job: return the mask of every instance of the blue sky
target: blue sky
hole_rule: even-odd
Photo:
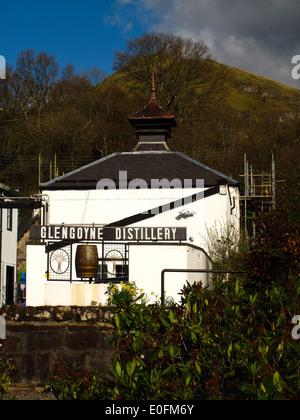
[[[134,36],[140,36],[145,30],[136,20],[131,18],[129,26],[126,17],[128,9],[115,1],[91,0],[82,1],[78,0],[25,0],[14,0],[0,6],[1,19],[0,36],[0,54],[6,58],[7,63],[15,65],[18,53],[22,50],[30,48],[50,54],[54,54],[61,68],[68,63],[74,64],[77,71],[83,70],[97,66],[109,74],[112,72],[112,62],[114,50],[123,50],[126,44],[126,40]]]
[[[12,0],[11,2],[3,0],[0,9],[1,22],[0,29],[0,55],[3,55],[8,63],[15,65],[18,53],[29,48],[55,55],[61,69],[68,63],[74,64],[77,71],[98,67],[109,75],[112,71],[113,53],[117,50],[123,51],[127,41],[134,37],[150,31],[165,32],[201,40],[206,42],[214,59],[225,64],[244,69],[299,88],[299,81],[295,81],[291,76],[292,66],[291,61],[293,56],[300,55],[300,38],[299,34],[300,0],[105,0]]]

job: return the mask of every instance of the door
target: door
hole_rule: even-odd
[[[7,266],[6,271],[6,305],[10,305],[14,304],[14,267]]]

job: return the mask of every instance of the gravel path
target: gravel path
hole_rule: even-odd
[[[16,400],[23,400],[42,401],[55,401],[56,399],[54,395],[52,393],[46,394],[43,393],[44,389],[40,388],[17,388],[11,387],[7,395],[4,399],[6,400],[10,400],[12,398]]]

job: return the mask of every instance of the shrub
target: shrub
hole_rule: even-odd
[[[1,400],[6,396],[12,382],[11,375],[12,372],[15,368],[11,362],[9,360],[3,361],[0,360],[0,400]]]
[[[299,399],[300,383],[300,344],[292,340],[291,331],[291,321],[294,313],[300,310],[297,298],[290,302],[290,293],[286,293],[275,284],[272,288],[253,295],[247,290],[245,279],[233,278],[213,291],[203,289],[201,284],[185,287],[182,298],[182,305],[164,308],[157,305],[151,306],[135,305],[117,310],[112,321],[116,334],[111,342],[116,353],[110,373],[117,381],[113,391],[115,398],[130,399],[287,399]],[[300,294],[299,281],[294,292]]]
[[[193,400],[219,399],[248,400],[281,400],[300,399],[300,342],[292,338],[294,316],[300,315],[299,232],[283,206],[279,205],[271,212],[260,216],[256,223],[256,236],[249,244],[249,249],[240,247],[237,264],[249,269],[249,273],[243,277],[230,276],[224,281],[216,282],[212,290],[203,288],[201,283],[185,286],[182,292],[181,305],[169,304],[162,308],[159,304],[149,305],[140,302],[142,296],[138,296],[135,286],[121,285],[121,290],[111,286],[108,291],[109,301],[117,307],[110,321],[114,328],[114,333],[109,341],[116,354],[108,373],[112,380],[106,380],[104,389],[102,380],[93,384],[92,398],[143,400],[147,399],[158,400],[170,399]],[[65,381],[58,385],[58,395],[64,396]],[[67,395],[73,385],[69,383]]]
[[[109,381],[103,378],[103,375],[99,372],[83,368],[77,363],[75,362],[68,367],[61,366],[58,362],[54,366],[54,371],[53,376],[50,377],[46,393],[53,392],[57,400],[102,400],[107,398],[106,390],[108,389]]]
[[[258,289],[261,287],[267,287],[275,282],[284,287],[291,281],[298,277],[300,269],[300,234],[299,225],[291,218],[287,204],[283,203],[278,203],[275,209],[270,212],[261,213],[258,218],[254,219],[256,227],[256,236],[251,242],[250,251],[245,254],[244,263],[248,265],[250,273],[249,283],[252,284],[253,289]]]
[[[201,283],[191,285],[187,284],[183,290],[181,304],[167,306],[139,304],[133,301],[116,309],[110,322],[114,328],[114,333],[109,342],[115,351],[115,356],[108,373],[112,379],[103,378],[99,373],[80,369],[75,365],[67,369],[59,367],[50,383],[51,388],[58,399],[168,400],[172,399],[191,400],[223,399],[239,400],[252,399],[267,400],[300,399],[300,343],[292,339],[292,319],[300,310],[299,302],[300,288],[299,277],[285,289],[275,283],[254,293],[248,286],[247,279],[231,277],[226,283],[218,284],[214,290],[204,289]]]
[[[138,290],[134,282],[130,283],[124,283],[122,282],[118,285],[113,283],[109,284],[106,294],[108,295],[107,304],[119,307],[124,307],[129,305],[134,302],[136,302],[144,298],[144,294],[138,295]]]

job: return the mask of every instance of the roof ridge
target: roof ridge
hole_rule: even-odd
[[[228,180],[233,183],[239,184],[239,181],[236,180],[231,177],[228,176],[206,165],[199,162],[194,159],[187,156],[180,152],[172,152],[174,153],[195,164],[199,166],[216,174],[217,175],[227,179]]]
[[[140,152],[131,151],[129,152],[120,152],[112,154],[60,177],[50,181],[41,186],[41,190],[54,189],[94,189],[99,179],[118,179],[119,171],[127,171],[131,179],[144,179],[149,182],[153,179],[173,179],[178,178],[182,180],[187,179],[203,179],[206,187],[215,186],[224,183],[234,186],[240,185],[238,181],[191,158],[180,152],[170,151],[146,151]]]

